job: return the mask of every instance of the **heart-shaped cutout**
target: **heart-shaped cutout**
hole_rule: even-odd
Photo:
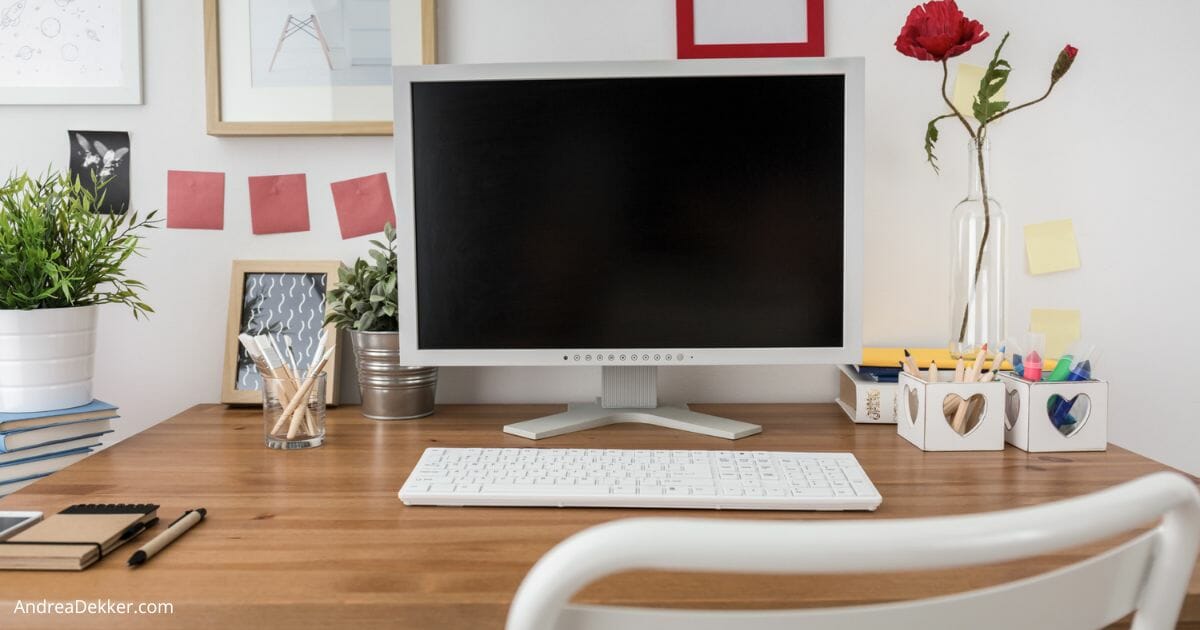
[[[1091,403],[1090,397],[1086,394],[1081,393],[1069,399],[1057,394],[1051,395],[1047,401],[1047,416],[1049,420],[1058,431],[1066,437],[1070,437],[1077,433],[1084,425],[1090,415]]]
[[[959,394],[948,394],[943,400],[943,411],[946,421],[955,432],[961,435],[966,436],[979,426],[986,413],[986,400],[983,394],[975,394],[964,400]]]
[[[907,411],[910,424],[915,425],[917,421],[917,416],[919,404],[918,394],[915,389],[910,388],[907,384],[903,387],[907,405]]]
[[[1013,389],[1006,392],[1005,409],[1006,427],[1009,431],[1014,427],[1019,417],[1021,400],[1019,390]]]

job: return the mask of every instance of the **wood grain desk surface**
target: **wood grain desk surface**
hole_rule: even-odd
[[[655,515],[766,519],[893,518],[980,512],[1042,503],[1102,489],[1167,467],[1114,446],[1104,453],[1028,454],[1010,447],[999,453],[922,453],[897,437],[893,425],[852,425],[834,405],[695,405],[696,410],[762,424],[764,433],[733,442],[651,427],[623,425],[541,440],[538,447],[853,451],[881,492],[885,501],[876,513],[785,513],[658,510],[404,507],[396,493],[426,446],[529,447],[535,443],[500,432],[502,424],[556,412],[556,406],[447,406],[425,419],[392,423],[366,420],[352,407],[330,410],[327,445],[310,451],[278,452],[263,447],[260,411],[200,405],[1,501],[0,509],[35,509],[49,514],[81,502],[157,502],[163,522],[139,540],[147,540],[187,508],[208,507],[209,518],[139,570],[124,565],[137,544],[130,543],[85,572],[0,572],[0,627],[297,627],[501,628],[512,595],[531,565],[555,543],[588,526],[621,517]],[[610,578],[590,587],[579,599],[623,604],[704,607],[781,607],[854,604],[912,598],[977,588],[1041,572],[1082,557],[1083,551],[967,570],[862,576],[780,577],[634,573]],[[15,602],[106,600],[173,603],[172,615],[15,615]],[[1200,578],[1194,575],[1183,619],[1200,621]]]

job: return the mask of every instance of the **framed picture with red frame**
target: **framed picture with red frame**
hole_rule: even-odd
[[[676,0],[678,59],[761,57],[812,57],[824,55],[824,0]]]

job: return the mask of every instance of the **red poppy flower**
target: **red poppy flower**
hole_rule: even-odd
[[[965,53],[974,45],[986,39],[989,35],[980,22],[966,18],[953,0],[935,0],[913,8],[895,43],[896,49],[903,54],[921,60],[942,61]]]

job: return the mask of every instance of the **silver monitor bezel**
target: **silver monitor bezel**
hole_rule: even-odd
[[[786,59],[744,59],[401,66],[394,67],[394,88],[396,171],[396,196],[400,351],[402,361],[411,365],[470,366],[629,365],[664,366],[681,365],[829,364],[856,363],[861,359],[862,338],[864,133],[864,62],[862,58],[790,58]],[[418,316],[416,284],[411,87],[413,83],[450,81],[712,76],[831,75],[845,76],[844,175],[843,345],[838,347],[712,348],[423,349],[418,347]]]

